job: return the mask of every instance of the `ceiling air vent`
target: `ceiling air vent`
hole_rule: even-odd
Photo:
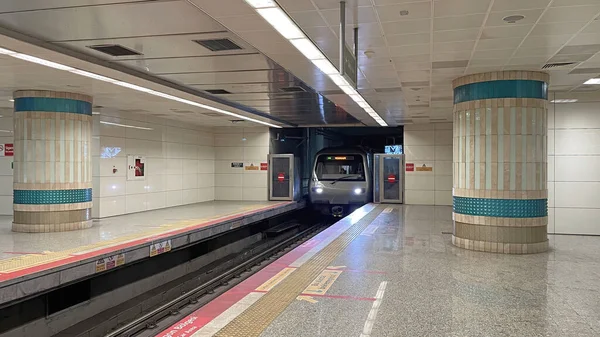
[[[552,68],[565,66],[573,64],[577,62],[558,62],[554,63],[550,63],[546,64],[541,68],[543,69],[547,69]]]
[[[204,113],[200,113],[203,115],[211,117],[218,117],[223,116],[223,114],[214,112],[208,112]]]
[[[281,91],[288,93],[301,92],[306,92],[306,90],[301,87],[297,86],[289,86],[291,87],[286,87],[280,88],[280,92]]]
[[[242,48],[230,39],[226,38],[225,39],[221,39],[199,40],[193,40],[193,41],[210,50],[216,52],[220,51],[237,50],[241,50]]]
[[[142,54],[136,51],[117,44],[104,44],[100,45],[92,45],[87,47],[95,50],[115,57],[128,56],[137,56]]]
[[[393,87],[389,88],[374,88],[375,92],[380,93],[391,93],[398,92],[402,91],[401,87]]]
[[[211,94],[230,94],[232,93],[228,91],[223,89],[210,89],[206,90],[203,90]]]

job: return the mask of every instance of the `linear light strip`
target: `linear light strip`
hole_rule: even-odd
[[[301,53],[326,75],[346,94],[356,103],[381,126],[388,126],[387,124],[354,87],[350,85],[346,79],[340,74],[338,70],[310,39],[306,36],[298,26],[274,0],[244,0],[278,32],[285,38]]]
[[[178,97],[133,84],[128,82],[121,81],[90,72],[68,66],[29,55],[20,53],[4,48],[0,48],[0,54],[9,56],[26,61],[38,64],[56,69],[65,71],[82,76],[110,83],[156,96],[190,105],[217,112],[226,115],[246,120],[252,122],[276,128],[282,128],[281,126],[248,117],[229,111]],[[117,125],[105,121],[103,124]],[[117,126],[130,127],[123,125],[119,125]]]
[[[143,127],[128,125],[116,123],[104,121],[100,121],[101,124],[116,126],[120,127],[137,129],[144,130],[154,130],[151,128]]]

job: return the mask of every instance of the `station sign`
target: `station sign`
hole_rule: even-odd
[[[406,163],[405,165],[405,169],[407,172],[411,172],[415,171],[415,167],[414,163]]]
[[[260,163],[260,169],[261,171],[265,171],[268,170],[268,163],[264,162],[266,163]]]
[[[244,167],[244,163],[242,162],[232,162],[231,164],[231,168],[242,168]]]

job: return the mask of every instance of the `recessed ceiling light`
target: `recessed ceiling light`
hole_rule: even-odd
[[[551,103],[574,103],[578,101],[578,99],[554,99],[556,100],[551,100]]]
[[[515,23],[519,21],[524,19],[526,17],[522,15],[510,15],[512,16],[507,16],[503,18],[503,22],[504,21],[508,23]]]
[[[399,12],[400,16],[405,16],[409,15],[409,11],[407,10],[402,10]]]
[[[600,78],[593,78],[591,79],[587,80],[589,81],[584,82],[584,84],[591,85],[596,84],[600,84]]]

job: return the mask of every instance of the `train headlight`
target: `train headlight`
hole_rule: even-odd
[[[363,189],[361,188],[355,188],[354,190],[354,194],[358,195],[363,193]]]
[[[323,188],[319,187],[318,186],[315,190],[316,193],[319,194],[323,193]]]

